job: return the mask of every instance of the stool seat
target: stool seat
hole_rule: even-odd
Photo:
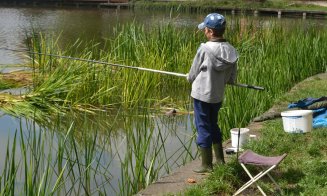
[[[267,166],[277,165],[285,158],[287,154],[285,154],[278,156],[269,157],[257,154],[250,150],[246,150],[239,158],[239,162],[243,163],[244,164],[256,165]]]
[[[273,178],[269,173],[272,169],[276,168],[279,163],[288,155],[285,152],[283,155],[277,156],[270,156],[272,157],[260,155],[250,150],[246,150],[245,152],[241,154],[238,160],[241,165],[250,178],[250,180],[244,184],[241,188],[234,193],[234,196],[238,195],[242,192],[247,188],[253,184],[255,184],[259,190],[262,194],[262,195],[266,196],[266,194],[261,187],[257,183],[258,180],[264,176],[267,175],[270,179],[276,186],[281,193],[283,193],[281,189]],[[256,175],[254,177],[246,167],[246,165],[255,165],[256,167],[261,169],[261,171]]]

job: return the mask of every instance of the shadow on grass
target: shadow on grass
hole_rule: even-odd
[[[295,168],[288,168],[286,172],[281,174],[283,181],[284,179],[287,183],[287,185],[286,186],[282,188],[285,195],[300,195],[304,190],[304,188],[298,184],[304,177],[305,179],[305,175],[301,169]]]
[[[302,179],[306,176],[305,175],[301,169],[293,168],[289,168],[286,172],[282,174],[282,178],[288,182],[289,184],[293,184],[297,183]]]
[[[284,187],[283,190],[284,195],[301,195],[302,192],[304,192],[304,188],[301,186],[297,184],[292,185],[290,184],[288,185],[286,186],[288,187]]]

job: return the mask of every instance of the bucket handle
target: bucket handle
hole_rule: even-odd
[[[284,116],[285,118],[294,119],[298,119],[304,117],[302,116]]]
[[[237,159],[238,161],[239,149],[240,135],[241,128],[239,128],[238,131],[238,137],[237,150]]]

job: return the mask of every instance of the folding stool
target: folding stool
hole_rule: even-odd
[[[280,156],[268,157],[257,154],[250,150],[246,150],[245,152],[241,154],[238,160],[241,165],[250,178],[250,180],[241,187],[234,195],[237,195],[244,191],[247,188],[254,183],[263,195],[267,195],[265,193],[260,186],[256,183],[259,179],[267,174],[271,181],[276,185],[280,192],[282,191],[276,182],[269,173],[271,170],[278,166],[278,165],[287,155],[288,154],[284,154]],[[254,165],[258,166],[263,170],[253,177],[248,170],[245,165]]]

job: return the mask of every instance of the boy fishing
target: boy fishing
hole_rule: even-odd
[[[200,167],[194,170],[194,172],[201,173],[211,172],[213,168],[212,160],[213,162],[212,148],[216,158],[217,164],[225,164],[222,143],[222,138],[221,131],[218,125],[218,113],[222,105],[225,87],[226,84],[234,84],[236,80],[238,53],[234,47],[226,41],[223,36],[225,31],[226,25],[225,17],[217,13],[212,13],[207,15],[202,23],[198,25],[198,29],[203,30],[204,33],[208,41],[200,45],[195,56],[189,72],[187,75],[187,79],[192,85],[191,97],[194,99],[194,113],[195,123],[198,135],[196,142],[200,151],[202,162]]]

